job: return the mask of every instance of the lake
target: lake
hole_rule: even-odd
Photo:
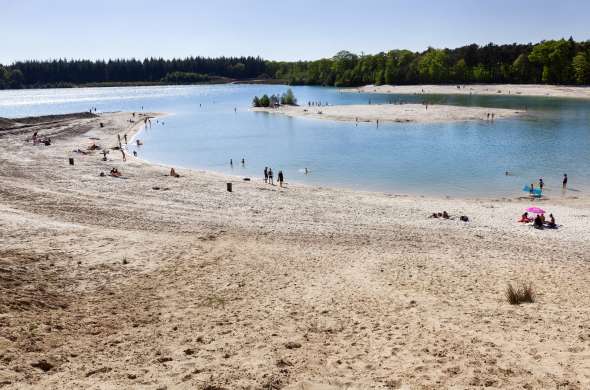
[[[590,190],[590,101],[560,98],[511,96],[469,96],[437,95],[430,99],[442,104],[528,109],[527,117],[489,122],[463,122],[435,124],[396,123],[375,125],[368,123],[359,124],[289,117],[248,111],[254,95],[283,93],[289,87],[277,85],[209,85],[203,86],[174,86],[0,91],[0,116],[13,117],[86,111],[92,106],[102,111],[154,111],[172,114],[138,135],[145,144],[136,149],[142,159],[168,165],[209,170],[245,177],[261,177],[265,165],[284,172],[286,181],[403,194],[419,194],[440,196],[489,197],[522,195],[523,185],[544,178],[548,196],[561,196],[561,180],[563,173],[569,174],[572,191]],[[412,95],[380,95],[342,92],[335,88],[315,87],[291,87],[300,103],[318,101],[339,104],[385,103],[391,101],[421,102],[424,97]],[[244,167],[238,162],[243,158],[247,161]],[[311,171],[308,175],[303,174],[304,167]],[[230,157],[235,162],[232,168],[229,163]],[[507,169],[513,175],[505,176]]]

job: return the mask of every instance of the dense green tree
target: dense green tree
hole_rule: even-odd
[[[265,94],[260,99],[260,106],[263,107],[269,107],[270,105],[270,100],[269,96]]]
[[[530,61],[542,67],[542,81],[546,83],[565,83],[572,81],[570,77],[571,70],[570,69],[571,59],[570,55],[571,49],[571,43],[563,39],[556,41],[546,41],[539,44],[535,45],[529,57]]]
[[[457,82],[461,83],[465,83],[470,81],[470,73],[465,61],[462,57],[451,69],[452,79]]]
[[[448,74],[447,55],[443,50],[429,49],[420,59],[418,67],[420,79],[423,82],[429,82],[436,83],[443,82],[448,79]]]
[[[586,84],[590,83],[590,62],[588,59],[588,55],[584,52],[580,52],[573,58],[572,62],[572,66],[576,83],[581,84]]]
[[[180,72],[176,71],[174,72],[169,72],[166,76],[162,78],[162,82],[170,84],[190,84],[197,83],[208,82],[210,79],[208,75],[190,72]]]
[[[0,89],[3,89],[8,87],[9,75],[9,73],[7,69],[5,69],[1,64],[0,67]]]
[[[294,95],[293,91],[289,88],[286,93],[282,95],[280,100],[280,104],[289,105],[295,105],[297,104],[297,100]]]
[[[24,78],[23,72],[19,69],[13,69],[13,70],[9,72],[9,76],[8,83],[11,88],[20,88],[23,86]]]

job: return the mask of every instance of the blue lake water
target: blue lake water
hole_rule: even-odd
[[[398,193],[459,196],[519,196],[523,186],[544,177],[549,194],[561,196],[561,176],[567,172],[573,192],[590,190],[590,100],[511,96],[435,96],[430,99],[440,103],[458,105],[528,109],[528,117],[488,122],[463,122],[436,124],[393,123],[379,125],[336,122],[249,112],[250,103],[254,95],[283,93],[287,86],[249,85],[201,86],[100,88],[0,91],[0,116],[9,117],[87,111],[91,106],[103,111],[154,111],[173,114],[139,135],[145,144],[136,151],[146,160],[181,167],[205,169],[242,176],[261,177],[265,165],[284,172],[286,181]],[[391,101],[422,102],[423,96],[343,93],[334,88],[312,87],[292,87],[300,103],[319,101],[337,104],[384,103]],[[303,173],[304,167],[312,171],[308,176]],[[239,162],[243,157],[247,161],[244,167]],[[234,162],[233,168],[228,164],[231,157]],[[503,174],[507,169],[511,176]]]

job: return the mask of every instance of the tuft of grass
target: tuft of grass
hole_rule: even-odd
[[[532,283],[528,282],[523,282],[514,287],[509,282],[505,293],[507,301],[512,305],[519,305],[523,303],[535,303],[536,295]]]

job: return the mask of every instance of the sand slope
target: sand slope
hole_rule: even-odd
[[[135,388],[158,389],[295,389],[498,388],[589,388],[590,380],[589,201],[559,196],[542,204],[556,214],[563,228],[557,231],[539,231],[513,222],[529,201],[434,199],[291,185],[284,189],[205,172],[180,171],[181,179],[165,176],[169,169],[129,158],[124,164],[119,153],[111,152],[107,163],[100,161],[100,154],[78,155],[70,151],[90,145],[115,146],[117,132],[132,134],[138,125],[127,122],[131,115],[122,113],[75,120],[40,129],[40,134],[54,134],[52,147],[36,146],[24,141],[28,133],[0,136],[0,382],[6,389]],[[538,292],[538,303],[516,307],[506,304],[503,294],[506,283],[522,279],[533,281]],[[427,218],[432,210],[471,217],[469,224]],[[100,177],[98,173],[118,166],[125,178]],[[234,193],[224,191],[227,180],[234,180]],[[69,156],[76,158],[74,167],[66,163]]]

